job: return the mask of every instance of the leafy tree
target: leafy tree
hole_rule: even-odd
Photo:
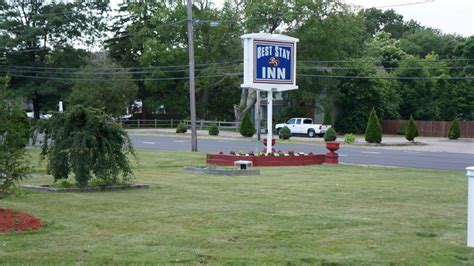
[[[120,7],[124,14],[114,26],[115,37],[107,41],[107,46],[111,51],[112,56],[127,65],[144,67],[157,66],[134,76],[149,79],[138,83],[140,89],[139,95],[144,101],[145,110],[152,113],[157,106],[164,105],[168,113],[183,116],[189,116],[189,89],[187,77],[188,51],[187,47],[186,6],[183,1],[160,1],[154,2],[125,3]],[[243,32],[238,11],[242,9],[241,5],[232,1],[226,2],[221,10],[217,10],[209,1],[195,1],[193,8],[195,45],[197,116],[205,119],[212,114],[212,118],[227,119],[234,116],[234,111],[232,107],[239,95],[240,80],[236,75],[239,71],[239,63],[232,63],[241,60],[241,51],[240,36]],[[219,21],[218,25],[213,24],[209,21]],[[220,64],[213,64],[216,62],[231,62]],[[158,67],[162,65],[175,67]]]
[[[352,13],[339,1],[297,1],[294,14],[294,21],[287,34],[301,39],[298,45],[298,70],[301,74],[312,75],[321,75],[336,74],[329,71],[330,67],[324,67],[325,63],[318,63],[317,61],[347,60],[349,58],[356,58],[361,56],[364,49],[364,43],[369,36],[364,29],[362,18]],[[321,107],[334,102],[338,95],[338,80],[316,78],[299,75],[297,78],[300,89],[283,93],[289,105],[288,109],[293,110],[297,109],[301,115],[313,117],[315,112],[323,111]]]
[[[64,72],[52,72],[44,67],[57,67],[49,59],[52,51],[66,47],[71,47],[71,43],[78,43],[91,47],[105,34],[106,22],[104,11],[108,10],[108,4],[104,2],[86,1],[64,2],[32,0],[33,1],[1,1],[0,6],[0,17],[4,18],[0,22],[0,34],[3,40],[5,56],[5,64],[20,66],[13,68],[9,68],[8,71],[12,77],[11,86],[15,93],[32,101],[36,120],[38,119],[40,110],[51,104],[51,99],[58,99],[59,90],[54,81],[61,77]]]
[[[376,112],[374,107],[369,116],[365,133],[365,140],[369,143],[381,143],[382,139],[382,128]]]
[[[133,77],[127,73],[127,70],[119,67],[108,59],[106,53],[96,54],[91,62],[77,74],[78,79],[75,83],[68,100],[69,105],[80,105],[92,107],[98,109],[102,109],[108,114],[114,117],[118,117],[126,113],[126,108],[130,106],[136,98],[137,90],[137,85],[132,81]]]
[[[250,116],[248,112],[246,112],[243,117],[240,127],[240,134],[245,137],[252,137],[256,132],[256,131],[252,122],[251,121]]]
[[[474,58],[474,37],[471,36],[461,43],[456,47],[454,53],[458,59],[457,63],[465,65],[464,69],[456,74],[459,76],[466,77],[474,76],[474,62],[471,60],[467,60]],[[474,120],[474,91],[472,88],[472,81],[466,81],[458,82],[457,85],[458,90],[461,97],[459,103],[458,117],[465,120]],[[466,59],[465,61],[462,59]]]
[[[133,147],[127,134],[121,126],[113,122],[103,111],[89,107],[84,107],[79,105],[70,108],[62,113],[56,113],[40,127],[40,132],[44,132],[44,139],[41,156],[48,158],[47,172],[52,174],[55,180],[67,179],[70,173],[74,173],[75,180],[80,187],[86,186],[91,178],[96,177],[108,185],[120,183],[130,183],[133,174],[127,154],[134,154]]]
[[[415,121],[412,116],[411,115],[406,129],[405,136],[408,141],[414,141],[415,138],[418,137],[419,134],[418,131]]]
[[[452,56],[453,52],[455,48],[461,41],[461,37],[453,35],[443,35],[439,30],[430,28],[420,27],[414,30],[406,32],[400,39],[400,46],[402,50],[411,55],[418,56],[422,58],[431,53],[435,53],[439,55],[443,58],[447,57]]]
[[[324,136],[324,140],[327,141],[335,141],[337,139],[337,135],[335,129],[332,127],[331,127],[325,132]]]
[[[18,105],[9,103],[6,100],[6,88],[9,80],[5,77],[0,77],[0,199],[8,195],[15,193],[17,183],[24,178],[25,178],[28,170],[28,163],[26,159],[26,150],[25,148],[28,143],[30,132],[30,125],[25,113],[20,109]]]
[[[335,126],[340,132],[363,133],[367,126],[367,115],[371,110],[372,105],[380,115],[381,119],[391,119],[398,118],[397,110],[400,100],[391,80],[370,77],[388,77],[390,75],[383,70],[377,68],[374,64],[369,62],[370,59],[361,59],[352,64],[342,64],[341,67],[350,69],[343,72],[345,76],[364,77],[370,78],[364,79],[358,78],[341,80],[337,86],[338,92],[335,103],[341,110],[336,119]]]
[[[402,59],[406,56],[404,51],[399,47],[399,42],[395,39],[393,39],[390,33],[384,32],[383,31],[377,33],[372,40],[367,43],[367,52],[368,56],[375,58],[379,61],[381,65],[389,71],[397,67]]]
[[[459,123],[458,119],[454,119],[451,124],[448,133],[448,138],[451,139],[458,139],[460,136],[461,132]]]
[[[400,38],[403,34],[403,33],[409,29],[409,27],[404,21],[402,15],[398,14],[392,9],[384,11],[380,9],[374,8],[367,9],[362,9],[358,14],[363,17],[365,28],[373,37],[379,32],[383,31],[391,34],[395,38]]]
[[[401,97],[401,102],[399,106],[398,111],[403,119],[407,119],[411,114],[418,119],[427,120],[438,120],[440,116],[440,112],[436,96],[437,94],[435,81],[425,79],[430,76],[430,74],[426,64],[424,64],[414,57],[408,57],[401,62],[400,67],[393,73],[397,77],[410,78],[408,79],[398,80],[395,86]]]

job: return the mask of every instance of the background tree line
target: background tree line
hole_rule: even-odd
[[[474,90],[471,86],[474,60],[474,38],[447,34],[412,21],[406,21],[392,10],[366,9],[359,10],[338,0],[326,1],[248,1],[230,0],[219,8],[207,0],[197,0],[193,8],[195,39],[197,111],[199,119],[240,119],[241,114],[255,103],[255,92],[240,88],[242,71],[242,51],[240,36],[245,33],[258,32],[280,33],[299,38],[297,77],[300,90],[283,93],[288,106],[278,115],[282,120],[292,116],[312,116],[316,113],[328,111],[334,114],[337,131],[358,133],[364,131],[369,112],[374,107],[381,119],[408,119],[410,115],[419,120],[472,120],[474,116]],[[105,3],[87,2],[0,1],[0,74],[10,76],[10,88],[18,95],[32,101],[36,117],[43,111],[54,109],[57,102],[61,99],[70,105],[80,103],[102,108],[114,116],[120,116],[134,99],[143,99],[145,112],[153,113],[162,105],[171,113],[184,117],[189,116],[186,20],[186,1],[163,1],[123,3],[115,12]]]

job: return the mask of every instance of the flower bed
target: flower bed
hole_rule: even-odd
[[[9,209],[0,209],[0,233],[4,233],[14,231],[35,230],[40,228],[42,224],[40,220],[34,217],[27,214]]]
[[[269,155],[257,154],[247,153],[249,154],[235,154],[237,153],[229,154],[207,154],[206,162],[210,164],[222,166],[233,166],[235,161],[241,160],[245,160],[253,162],[253,166],[300,166],[318,164],[323,164],[325,160],[325,154],[316,154],[308,153],[310,154],[292,153],[291,151],[288,153],[273,153]]]

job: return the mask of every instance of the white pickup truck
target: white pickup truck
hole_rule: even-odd
[[[290,118],[286,123],[276,124],[275,129],[278,135],[281,129],[286,126],[289,128],[292,134],[306,134],[310,137],[314,137],[317,135],[321,137],[323,136],[327,129],[331,127],[330,125],[314,124],[312,118]]]

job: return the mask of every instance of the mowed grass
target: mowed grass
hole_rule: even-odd
[[[204,165],[205,155],[200,153],[149,151],[140,150],[136,174],[137,182],[151,184],[150,189],[95,193],[29,193],[23,197],[0,202],[2,208],[10,208],[32,214],[46,222],[42,230],[0,235],[0,263],[45,264],[194,264],[313,264],[336,263],[369,264],[474,264],[474,252],[466,246],[466,221],[467,181],[463,172],[406,169],[343,165],[324,165],[301,167],[261,168],[261,176],[235,177],[187,174],[182,170],[185,165]],[[24,183],[51,183],[53,177],[32,177]],[[32,151],[35,158],[38,151]]]

